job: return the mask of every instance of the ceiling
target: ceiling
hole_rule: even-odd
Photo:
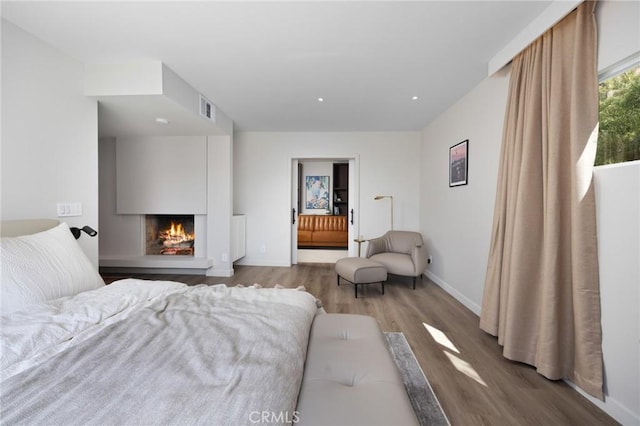
[[[2,16],[83,63],[117,63],[145,60],[161,61],[208,98],[234,122],[237,131],[387,131],[420,130],[486,77],[488,61],[547,7],[552,1],[355,1],[271,2],[267,1],[135,2],[47,2],[2,1]],[[101,128],[122,126],[114,117],[136,121],[135,107],[119,113],[113,109],[105,116],[101,107]]]

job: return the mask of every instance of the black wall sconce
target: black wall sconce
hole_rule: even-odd
[[[75,238],[75,239],[79,239],[81,235],[81,231],[84,232],[91,237],[93,237],[97,235],[97,231],[92,228],[89,226],[85,226],[81,228],[73,227],[69,228],[71,232]]]

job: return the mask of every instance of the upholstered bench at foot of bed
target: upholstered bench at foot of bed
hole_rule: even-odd
[[[384,294],[384,282],[387,278],[387,270],[384,265],[368,259],[359,257],[349,257],[336,260],[335,269],[337,276],[337,284],[340,285],[340,277],[354,284],[355,288],[355,297],[358,298],[358,285],[364,284],[381,283],[381,293]]]
[[[400,374],[391,356],[383,335],[376,320],[372,317],[348,314],[324,314],[316,317],[312,326],[303,379],[297,410],[300,425],[417,425],[418,422],[408,397]]]

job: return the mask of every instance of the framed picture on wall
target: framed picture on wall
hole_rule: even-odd
[[[453,146],[449,150],[449,186],[451,187],[465,185],[468,183],[468,150],[469,140],[467,139]]]
[[[305,186],[306,190],[306,198],[305,209],[320,209],[329,210],[329,176],[306,176],[306,182]]]

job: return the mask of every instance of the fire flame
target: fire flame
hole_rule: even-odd
[[[164,241],[163,245],[168,246],[178,244],[180,243],[194,240],[194,234],[190,233],[187,233],[181,223],[176,223],[172,221],[170,226],[171,227],[163,231],[162,231],[160,236]]]

